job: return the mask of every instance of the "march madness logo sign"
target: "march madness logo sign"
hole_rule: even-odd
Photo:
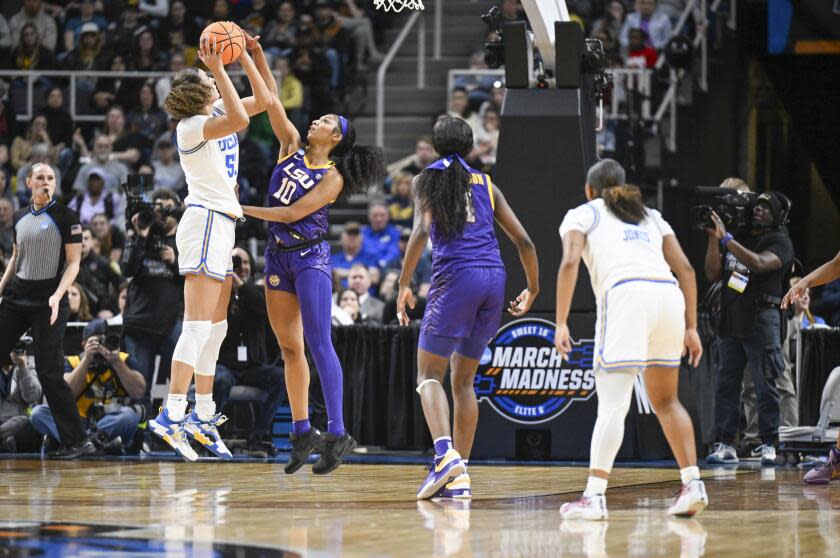
[[[573,403],[590,399],[595,392],[595,381],[593,372],[594,340],[583,340],[573,343],[573,349],[568,360],[564,361],[554,346],[555,325],[544,319],[528,318],[509,323],[502,327],[490,342],[481,359],[475,382],[475,389],[478,398],[487,402],[499,413],[512,421],[525,424],[536,424],[546,422],[560,415]]]

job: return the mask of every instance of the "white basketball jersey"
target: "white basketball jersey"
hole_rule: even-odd
[[[675,233],[657,210],[648,209],[648,216],[636,226],[620,220],[607,209],[603,199],[599,198],[569,211],[566,215],[560,227],[561,238],[570,230],[577,230],[586,234],[586,244],[581,255],[588,269],[596,298],[599,302],[605,291],[621,280],[633,278],[674,278],[663,254],[663,237]]]
[[[214,140],[204,140],[203,129],[206,121],[211,118],[225,115],[223,101],[220,99],[213,104],[212,116],[198,115],[181,120],[177,125],[176,136],[181,165],[184,171],[189,194],[184,202],[189,205],[199,205],[206,208],[238,217],[242,217],[242,211],[234,189],[237,184],[239,143],[236,133]]]

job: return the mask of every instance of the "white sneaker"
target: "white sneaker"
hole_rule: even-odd
[[[755,450],[758,454],[760,451],[761,465],[764,466],[775,466],[776,455],[776,451],[774,446],[770,444],[765,444],[759,447]]]
[[[702,512],[708,504],[708,498],[703,481],[699,480],[695,480],[681,486],[680,492],[674,504],[668,508],[668,515],[684,517],[692,517]]]
[[[560,509],[560,513],[563,519],[576,520],[604,520],[608,518],[605,495],[601,495],[583,496],[576,501],[563,504]]]
[[[721,443],[716,443],[713,448],[713,452],[706,457],[706,464],[737,464],[739,461],[736,451],[732,446]]]

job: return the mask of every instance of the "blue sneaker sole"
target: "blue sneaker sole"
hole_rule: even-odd
[[[725,465],[738,464],[740,459],[725,460],[713,458],[706,458],[706,464],[713,465],[711,464],[718,465]]]
[[[215,444],[209,445],[206,444],[201,440],[193,433],[186,429],[185,431],[187,438],[195,441],[200,445],[208,450],[216,456],[222,459],[227,461],[232,460],[233,456],[229,453],[223,453],[216,450],[213,446]],[[210,438],[202,434],[202,437],[209,440]]]

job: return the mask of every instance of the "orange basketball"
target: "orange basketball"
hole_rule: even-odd
[[[236,24],[228,21],[220,21],[209,24],[202,32],[199,43],[199,49],[206,36],[212,44],[214,37],[217,42],[217,48],[221,54],[223,64],[227,65],[237,60],[245,48],[245,41],[243,32]]]

